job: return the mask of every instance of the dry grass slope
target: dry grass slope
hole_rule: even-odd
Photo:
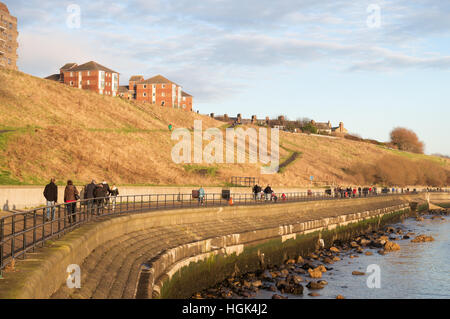
[[[92,178],[103,179],[120,184],[165,185],[225,185],[232,176],[259,176],[262,182],[280,186],[298,186],[309,185],[309,179],[312,174],[317,182],[346,184],[361,181],[361,175],[353,169],[363,165],[376,165],[383,156],[390,155],[413,162],[416,158],[408,158],[408,153],[393,154],[388,150],[369,144],[340,139],[336,139],[281,132],[280,141],[283,146],[280,150],[281,159],[288,159],[295,151],[301,155],[284,168],[280,174],[260,176],[260,164],[236,164],[186,165],[172,163],[171,150],[176,142],[171,140],[168,124],[191,129],[196,119],[203,121],[203,128],[217,127],[223,130],[224,123],[194,113],[126,101],[72,88],[18,72],[0,69],[0,160],[0,184],[45,184],[51,175],[62,181],[70,178],[77,182],[86,182]],[[442,158],[425,156],[420,159],[428,160],[448,171],[450,161]]]

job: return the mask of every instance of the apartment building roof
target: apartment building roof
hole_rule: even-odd
[[[68,63],[66,64],[62,67],[60,69],[61,71],[65,71],[70,69],[78,65],[75,63]]]
[[[8,13],[8,14],[10,13],[8,9],[7,5],[1,2],[0,3],[0,11],[4,11]]]
[[[59,74],[54,74],[47,77],[45,77],[45,79],[55,81],[60,81],[60,74],[58,73]]]
[[[144,79],[144,76],[138,75],[133,75],[135,76],[131,76],[129,80],[130,81],[140,81]]]
[[[162,75],[158,75],[156,76],[155,76],[146,80],[140,82],[138,83],[153,84],[172,84],[179,85],[169,80],[163,76]]]
[[[193,96],[189,94],[183,91],[182,90],[182,94],[183,98],[184,96],[188,97],[192,97]]]
[[[84,64],[76,66],[77,67],[70,68],[70,71],[90,71],[95,70],[108,72],[115,73],[119,73],[101,65],[94,61],[91,61]]]

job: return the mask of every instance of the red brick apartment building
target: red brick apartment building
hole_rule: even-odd
[[[48,77],[46,79],[57,81],[76,88],[93,91],[103,95],[114,96],[119,96],[119,73],[103,66],[93,61],[91,61],[81,65],[77,65],[76,63],[68,63],[61,68],[59,74],[55,74]]]
[[[17,18],[11,15],[6,4],[0,2],[0,66],[10,69],[17,70],[17,61],[18,57],[17,52],[18,44],[17,39],[18,35],[17,26]]]
[[[146,81],[143,76],[132,76],[129,81],[129,86],[122,86],[120,89],[120,96],[126,98],[161,106],[173,108],[180,108],[188,111],[192,111],[193,103],[193,97],[187,93],[183,92],[181,86],[160,75],[158,75],[148,79]]]

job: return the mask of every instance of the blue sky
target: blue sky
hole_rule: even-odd
[[[186,91],[194,95],[194,108],[203,113],[257,115],[261,117],[284,114],[291,119],[307,117],[320,121],[344,122],[349,131],[365,137],[385,141],[389,139],[389,133],[396,125],[413,129],[426,144],[426,152],[450,154],[450,91],[448,87],[450,72],[450,2],[431,0],[350,1],[346,0],[225,0],[201,0],[65,1],[14,0],[4,1],[19,20],[19,70],[38,76],[46,76],[57,72],[60,66],[68,62],[82,63],[93,60],[121,72],[121,83],[125,84],[130,75],[141,74],[146,77],[161,74],[182,85]],[[77,4],[81,11],[80,28],[70,28],[67,22],[70,14],[66,11],[70,4]],[[370,27],[367,21],[375,12],[367,10],[371,4],[380,9],[380,27]]]

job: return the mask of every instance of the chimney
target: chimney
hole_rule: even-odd
[[[238,114],[237,115],[237,122],[239,123],[243,122],[241,121],[242,119],[242,117],[240,113]]]
[[[210,117],[213,118],[215,117],[215,114],[214,113],[210,113]]]
[[[229,120],[228,114],[224,114],[224,120],[227,121]]]
[[[278,119],[281,123],[285,121],[285,117],[282,115],[281,114],[278,118]]]

